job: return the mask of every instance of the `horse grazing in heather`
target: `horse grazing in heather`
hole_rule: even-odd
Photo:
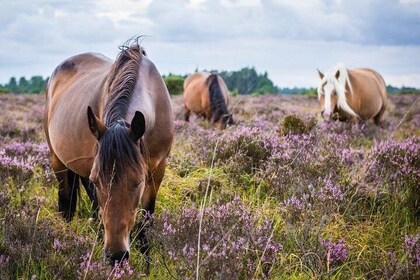
[[[184,115],[187,122],[189,121],[190,113],[193,112],[203,117],[220,129],[224,129],[227,124],[233,124],[233,119],[227,108],[228,104],[228,89],[223,79],[219,75],[206,72],[199,72],[190,75],[186,79],[183,86],[184,92]]]
[[[333,119],[342,121],[349,120],[353,122],[360,120],[364,121],[373,118],[376,125],[380,125],[382,119],[387,106],[387,98],[386,85],[380,74],[373,70],[364,68],[346,69],[345,65],[340,64],[326,71],[325,75],[318,70],[321,81],[317,90],[319,102],[322,108],[321,114],[325,120]]]
[[[104,257],[111,263],[129,258],[130,240],[130,232],[134,228],[138,205],[150,214],[154,212],[156,196],[164,174],[166,163],[173,139],[174,131],[174,123],[169,94],[159,72],[136,41],[123,46],[115,62],[102,55],[94,53],[86,53],[74,56],[61,63],[53,72],[47,88],[44,127],[51,153],[52,167],[59,182],[58,201],[59,211],[68,222],[74,217],[79,188],[79,177],[93,203],[94,210],[99,206],[99,213],[104,226]],[[143,230],[139,231],[139,238],[142,252],[148,254],[148,244]]]

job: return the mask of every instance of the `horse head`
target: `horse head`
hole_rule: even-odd
[[[235,120],[234,122],[233,117],[232,113],[228,113],[221,116],[218,120],[214,121],[215,127],[222,130],[226,128],[228,126],[226,125],[231,125],[235,124]]]
[[[88,122],[90,130],[97,140],[96,154],[90,176],[90,180],[94,183],[96,190],[100,211],[100,215],[105,229],[104,248],[104,257],[112,264],[116,261],[120,261],[129,257],[130,244],[129,239],[130,233],[134,225],[135,221],[138,204],[145,187],[146,166],[144,162],[141,154],[139,142],[145,131],[145,120],[144,115],[137,110],[130,124],[120,121],[115,122],[112,126],[108,127],[95,115],[90,107],[88,107]]]
[[[338,110],[341,109],[347,113],[355,117],[359,117],[348,104],[346,94],[353,94],[353,92],[347,70],[344,65],[340,64],[332,68],[324,74],[317,70],[321,80],[317,90],[318,96],[318,100],[321,106],[321,115],[323,119],[327,121],[338,118]]]

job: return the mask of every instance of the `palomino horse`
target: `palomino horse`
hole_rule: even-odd
[[[386,86],[384,81],[380,74],[373,70],[364,68],[352,69],[347,69],[344,65],[340,64],[326,71],[325,75],[318,70],[321,80],[318,90],[318,99],[322,108],[321,114],[325,120],[334,119],[356,121],[360,119],[364,121],[373,118],[376,124],[379,125],[387,106],[387,97]]]
[[[104,256],[111,263],[128,258],[130,244],[129,239],[130,233],[134,226],[138,205],[141,199],[141,208],[150,213],[154,212],[156,196],[164,174],[167,157],[171,147],[174,133],[174,124],[169,94],[160,74],[138,43],[122,46],[115,63],[101,54],[87,53],[74,56],[61,63],[52,74],[47,90],[44,127],[52,157],[52,167],[59,182],[58,202],[59,210],[68,222],[74,217],[80,177],[95,208],[99,204],[99,209],[104,227]],[[141,236],[142,252],[147,253],[148,246],[143,232]]]
[[[218,75],[205,72],[193,73],[185,79],[183,87],[184,89],[184,105],[185,113],[184,111],[185,120],[189,121],[191,111],[211,122],[215,124],[215,126],[221,129],[225,128],[227,124],[233,124],[232,114],[230,114],[227,108],[228,104],[228,89],[223,79]]]

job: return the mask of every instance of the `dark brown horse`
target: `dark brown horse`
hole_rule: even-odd
[[[373,118],[376,124],[379,125],[387,107],[387,98],[386,85],[381,75],[373,70],[365,68],[347,69],[343,64],[339,64],[329,70],[324,74],[318,71],[321,79],[318,89],[318,99],[322,109],[321,113],[324,119],[338,119],[342,121],[348,120],[355,122],[360,120],[364,121]]]
[[[105,232],[104,239],[104,256],[112,263],[117,260],[128,258],[130,245],[129,237],[134,225],[139,202],[142,208],[150,214],[154,212],[156,196],[164,174],[168,154],[173,140],[174,126],[169,94],[160,74],[138,43],[123,46],[115,62],[99,54],[87,53],[74,56],[61,63],[52,74],[47,90],[44,127],[52,157],[52,167],[59,182],[58,204],[59,210],[66,220],[70,221],[74,216],[79,189],[79,177],[96,209],[98,204]],[[142,252],[147,252],[148,246],[143,231],[141,235]]]
[[[215,124],[215,126],[221,129],[225,128],[227,124],[232,124],[233,122],[232,114],[230,114],[227,108],[228,104],[228,89],[223,79],[218,75],[205,72],[199,72],[188,76],[184,82],[184,105],[185,113],[184,111],[185,120],[189,122],[190,113],[193,112],[211,122]]]

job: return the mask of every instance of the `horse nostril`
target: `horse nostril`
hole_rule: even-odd
[[[105,257],[107,261],[108,259],[109,264],[113,266],[117,264],[117,263],[121,263],[125,260],[128,260],[129,258],[129,252],[127,251],[123,251],[119,252],[116,252],[112,254],[106,253],[105,252]]]

